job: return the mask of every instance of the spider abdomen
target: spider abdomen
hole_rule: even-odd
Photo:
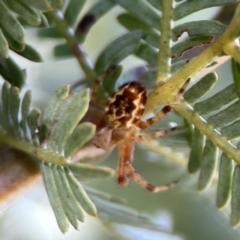
[[[113,93],[110,98],[106,107],[105,111],[110,125],[115,128],[128,128],[134,125],[141,117],[143,113],[146,101],[146,90],[142,83],[135,81],[127,83],[118,88],[118,90]]]

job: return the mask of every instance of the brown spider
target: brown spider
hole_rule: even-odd
[[[145,129],[171,110],[171,106],[178,101],[185,89],[190,79],[188,79],[179,91],[173,100],[172,103],[164,107],[152,117],[144,121],[140,120],[144,111],[147,96],[146,95],[146,90],[142,83],[135,81],[128,82],[117,89],[110,97],[105,107],[105,113],[102,115],[93,110],[89,109],[87,114],[93,115],[97,126],[96,133],[93,139],[93,143],[96,147],[101,148],[107,151],[111,150],[116,144],[119,152],[118,169],[117,171],[118,175],[117,179],[120,186],[126,186],[128,182],[128,178],[131,178],[143,187],[152,192],[159,192],[174,186],[178,182],[176,181],[160,186],[154,186],[146,181],[144,178],[135,171],[132,165],[132,161],[135,142],[158,137],[173,131],[176,128],[172,128],[156,132],[139,135],[138,132],[138,128]],[[91,102],[96,106],[103,109],[103,104],[95,98],[96,96],[100,82],[112,69],[110,68],[96,79],[93,88]]]

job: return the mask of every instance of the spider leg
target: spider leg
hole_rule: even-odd
[[[134,138],[134,141],[141,141],[145,140],[159,137],[171,132],[175,130],[176,128],[177,127],[174,127],[160,131],[150,133],[142,134],[144,135],[139,135]]]
[[[88,110],[86,114],[86,116],[90,116],[95,119],[91,120],[91,122],[96,123],[100,122],[99,121],[102,117],[101,111],[105,109],[104,108],[106,104],[105,102],[102,102],[97,99],[97,94],[99,86],[101,82],[108,74],[114,70],[115,66],[110,66],[109,68],[94,80],[93,89],[92,88],[91,98]]]
[[[114,65],[111,66],[105,71],[94,80],[94,83],[91,96],[91,99],[95,99],[96,100],[97,93],[100,85],[100,82],[109,74],[114,70],[116,66]]]
[[[102,119],[103,117],[103,112],[102,114],[101,110],[97,109],[93,109],[89,108],[85,115],[80,122],[85,122],[87,121],[92,123],[96,125],[100,124],[99,123],[99,119]]]
[[[189,84],[190,80],[189,78],[183,85],[180,89],[176,96],[174,98],[171,103],[170,103],[164,107],[151,118],[147,119],[145,122],[141,120],[139,120],[136,124],[136,126],[142,129],[144,129],[151,125],[156,121],[168,113],[172,109],[172,105],[174,105],[179,100],[188,84]]]
[[[146,180],[139,174],[136,172],[132,166],[133,165],[128,165],[126,169],[127,175],[128,176],[133,178],[133,180],[143,187],[152,192],[160,192],[168,189],[176,185],[178,181],[174,181],[170,183],[158,186],[155,186],[151,184]]]
[[[127,185],[128,181],[127,177],[130,177],[136,182],[144,188],[152,192],[158,192],[166,190],[171,187],[175,186],[178,181],[176,181],[163,185],[159,186],[155,186],[151,184],[140,175],[136,172],[132,165],[132,156],[134,148],[134,143],[135,142],[130,139],[124,139],[126,140],[120,142],[118,145],[119,152],[118,173],[118,184],[123,187]]]
[[[118,144],[119,155],[118,166],[118,171],[117,169],[118,175],[118,184],[123,187],[127,185],[128,181],[127,177],[126,168],[129,165],[131,165],[132,158],[134,147],[134,141],[125,140],[119,143]]]
[[[90,102],[90,105],[98,108],[102,110],[103,110],[106,104],[105,102],[100,101],[96,98],[96,94],[93,98],[93,95]]]

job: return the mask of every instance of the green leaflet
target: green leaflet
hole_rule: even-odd
[[[186,131],[186,138],[189,144],[190,145],[191,145],[193,138],[193,131],[194,133],[193,125],[189,123],[185,118],[184,120],[184,124]]]
[[[68,96],[69,90],[69,85],[64,85],[60,87],[52,94],[52,95],[48,102],[47,106],[44,111],[43,113],[42,120],[42,125],[44,125],[49,129],[52,125],[54,120],[55,114],[56,114],[58,110],[60,105],[61,105],[63,100]]]
[[[123,13],[117,17],[118,22],[122,24],[124,26],[129,30],[131,31],[136,30],[136,29],[141,30],[145,32],[151,32],[153,35],[158,36],[160,35],[155,35],[156,33],[150,26],[143,21],[139,19],[135,16],[129,13]]]
[[[130,31],[137,30],[137,29],[141,30],[145,33],[142,38],[148,43],[157,48],[159,47],[159,38],[160,36],[156,31],[151,28],[145,23],[134,16],[128,13],[124,13],[120,15],[119,15],[117,19],[121,25],[122,24],[125,27]]]
[[[33,143],[37,146],[39,146],[39,143],[36,131],[39,125],[39,120],[41,113],[41,111],[37,108],[33,108],[29,114],[27,118],[28,126],[30,130],[31,135]]]
[[[43,60],[41,56],[36,49],[31,46],[27,44],[26,43],[24,50],[20,52],[16,51],[15,52],[21,56],[31,61],[36,62],[42,62]]]
[[[203,157],[201,163],[201,167],[198,185],[198,190],[201,191],[205,190],[210,184],[211,184],[214,173],[216,169],[217,161],[217,147],[210,141],[212,140],[207,139],[204,148],[203,153]]]
[[[48,27],[50,28],[40,29],[38,32],[38,36],[41,37],[53,38],[55,39],[62,38],[62,36],[59,32],[55,27]],[[64,48],[68,49],[69,54],[71,54],[71,52],[69,48],[65,42],[64,44],[60,44],[55,47],[55,51],[59,51],[62,49],[60,48]]]
[[[71,172],[70,172],[67,170],[65,170],[66,176],[67,174],[68,181],[72,190],[73,193],[78,202],[80,203],[82,207],[87,213],[91,215],[96,216],[97,210],[95,206],[86,193],[80,184],[74,177]]]
[[[212,1],[204,0],[200,1],[196,0],[192,0],[190,1],[186,1],[180,4],[175,8],[173,20],[176,21],[192,13],[203,9],[212,7],[217,6],[225,5],[237,2],[236,0],[220,0]]]
[[[50,2],[52,7],[54,8],[58,8],[62,6],[63,6],[64,2],[64,0],[50,0],[52,1],[48,1]]]
[[[137,47],[142,35],[142,31],[136,30],[138,31],[133,31],[126,34],[120,37],[107,46],[98,57],[96,61],[95,68],[96,72],[100,74],[101,73],[105,71],[111,64],[116,64],[116,60],[118,62],[124,57],[131,54],[135,49]],[[124,52],[124,56],[122,55]]]
[[[88,15],[93,15],[95,19],[98,19],[108,12],[108,11],[116,5],[116,3],[114,3],[114,0],[103,0],[105,1],[98,2],[90,8],[90,9],[87,14]]]
[[[221,133],[222,135],[228,137],[226,138],[230,140],[236,138],[239,136],[240,136],[240,120],[238,120],[233,123],[226,126],[221,129]]]
[[[162,6],[162,2],[158,0],[147,0],[151,5],[160,10],[161,10]]]
[[[69,47],[66,43],[61,44],[57,45],[56,45],[53,50],[54,56],[57,57],[61,57],[72,56],[72,52]],[[62,36],[57,32],[52,32],[50,36],[51,37],[57,38]],[[46,36],[49,37],[49,35],[50,34],[46,33]],[[47,28],[46,30],[48,30]],[[42,34],[41,36],[43,36]]]
[[[181,36],[183,32],[188,32],[186,33],[190,36],[188,37],[203,36],[221,36],[226,29],[226,25],[225,25],[218,21],[212,20],[203,20],[199,21],[196,21],[188,22],[175,26],[172,33],[172,39],[173,41],[177,41],[180,36]]]
[[[149,45],[142,43],[138,49],[134,54],[138,57],[146,61],[153,66],[155,66],[158,61],[158,54],[156,50],[152,47]]]
[[[238,98],[237,94],[236,93],[235,88],[233,84],[230,85],[217,93],[213,96],[194,105],[194,110],[198,112],[199,114],[204,115],[217,110],[234,100]]]
[[[226,206],[228,203],[230,199],[231,193],[232,180],[233,164],[232,160],[224,153],[222,153],[220,160],[219,175],[217,191],[217,196],[216,203],[218,208],[222,208]]]
[[[231,61],[232,69],[233,79],[234,81],[236,92],[239,98],[240,98],[240,64],[232,58],[232,63]]]
[[[76,127],[68,138],[65,145],[64,150],[64,154],[66,157],[70,157],[71,156],[86,143],[92,138],[95,132],[95,125],[87,122],[84,122]]]
[[[20,52],[24,50],[25,46],[25,44],[24,43],[20,43],[13,38],[13,36],[12,36],[3,28],[2,27],[2,31],[6,40],[7,40],[9,47],[10,48],[15,51],[18,52]]]
[[[216,83],[217,79],[217,73],[216,75],[215,71],[204,76],[200,81],[195,84],[189,89],[184,93],[184,99],[190,103],[194,102],[206,94],[213,86]]]
[[[234,170],[233,177],[232,186],[232,190],[231,195],[232,193],[231,204],[231,215],[230,217],[232,226],[237,226],[240,222],[240,200],[239,202],[240,196],[240,167],[237,165],[236,165]]]
[[[63,234],[64,233],[68,230],[68,220],[64,212],[64,210],[62,204],[60,200],[59,195],[54,177],[53,172],[50,166],[50,165],[42,163],[41,162],[40,166],[44,182],[45,187],[48,195],[48,197],[54,213],[59,227]]]
[[[43,11],[48,11],[52,10],[52,8],[48,0],[37,0],[39,1],[31,0],[18,0],[21,1],[23,3],[24,3],[29,6],[40,10]]]
[[[5,57],[3,58],[8,58],[8,43],[6,39],[3,34],[2,30],[0,28],[0,56]]]
[[[231,105],[226,109],[208,118],[207,120],[209,124],[214,126],[216,128],[222,127],[240,118],[240,110],[239,112],[240,104],[240,100],[238,100],[238,101]]]
[[[56,186],[59,198],[59,200],[62,206],[64,212],[67,218],[71,224],[75,229],[78,229],[77,218],[76,220],[75,214],[73,209],[71,209],[68,203],[69,199],[68,195],[66,193],[66,187],[60,176],[60,171],[62,171],[60,168],[54,167],[53,166],[52,170]]]
[[[117,65],[128,56],[134,53],[139,47],[140,43],[136,44],[133,44],[126,47],[121,51],[119,53],[114,59],[113,57],[112,63],[113,65]]]
[[[27,133],[28,133],[28,129],[27,118],[30,110],[31,100],[31,92],[29,89],[25,94],[22,101],[21,107],[22,121],[21,125],[24,133],[24,136],[25,140],[29,142],[30,141],[29,137]]]
[[[121,74],[122,74],[123,68],[121,65],[118,65],[112,72],[105,77],[103,81],[102,86],[104,88],[105,92],[106,92],[110,95],[114,92],[116,83]]]
[[[48,21],[45,15],[41,12],[39,12],[41,19],[41,24],[38,26],[41,27],[45,28],[49,27]]]
[[[151,68],[153,69],[149,69],[144,75],[143,78],[145,82],[151,84],[155,84],[155,80],[157,76],[157,69],[155,68]],[[139,54],[141,55],[144,55],[144,50],[143,53]]]
[[[25,40],[25,36],[23,27],[21,25],[16,18],[9,10],[2,0],[0,2],[0,27],[6,31],[14,40],[21,44],[24,44]]]
[[[9,103],[9,84],[6,82],[5,82],[2,87],[2,92],[1,96],[2,100],[2,115],[0,119],[2,125],[6,130],[10,130],[11,126],[10,122],[10,118]]]
[[[11,87],[9,93],[9,99],[10,99],[9,103],[9,107],[10,115],[12,120],[15,136],[18,138],[20,138],[21,134],[19,124],[18,116],[20,104],[19,89],[16,87]]]
[[[67,6],[64,16],[64,17],[66,21],[70,27],[74,27],[74,26],[76,23],[76,21],[83,7],[86,2],[86,0],[71,0]]]
[[[55,167],[57,168],[58,176],[58,181],[61,182],[62,188],[59,188],[60,191],[64,192],[63,198],[64,196],[64,201],[66,201],[69,208],[73,211],[75,216],[80,222],[84,222],[84,213],[82,208],[80,204],[79,204],[72,191],[66,175],[65,171],[59,167]]]
[[[7,59],[4,58],[0,56],[0,75],[2,75],[4,79],[11,83],[11,84],[20,88],[22,87],[24,83],[26,78],[26,74],[24,70],[21,70],[12,58],[10,57]]]
[[[191,173],[195,173],[200,167],[202,159],[203,154],[204,136],[196,127],[193,132],[193,135],[191,145],[191,150],[189,158],[188,167],[188,171]]]
[[[41,18],[39,12],[33,8],[32,8],[20,1],[10,0],[8,0],[6,3],[11,7],[13,11],[14,11],[18,14],[29,24],[33,26],[39,26],[41,22]]]
[[[77,93],[74,93],[67,97],[62,103],[59,107],[57,112],[54,118],[54,124],[51,130],[48,142],[47,143],[48,148],[49,148],[59,153],[62,153],[63,149],[64,146],[67,139],[86,112],[88,107],[89,97],[89,89],[85,89]]]
[[[96,167],[92,165],[83,164],[79,163],[71,163],[67,165],[69,168],[76,177],[80,179],[93,179],[104,178],[108,178],[113,176],[115,171],[113,169],[105,167]]]
[[[140,20],[144,22],[151,27],[158,29],[159,29],[160,23],[160,16],[157,12],[153,10],[147,2],[142,0],[135,1],[121,0],[113,0],[117,3],[124,8],[131,14],[136,17]]]

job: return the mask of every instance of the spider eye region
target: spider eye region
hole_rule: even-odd
[[[105,109],[109,124],[114,128],[128,128],[133,126],[141,117],[143,113],[145,107],[146,99],[146,90],[142,83],[135,81],[124,84],[118,88],[111,96],[108,102],[106,109]]]

